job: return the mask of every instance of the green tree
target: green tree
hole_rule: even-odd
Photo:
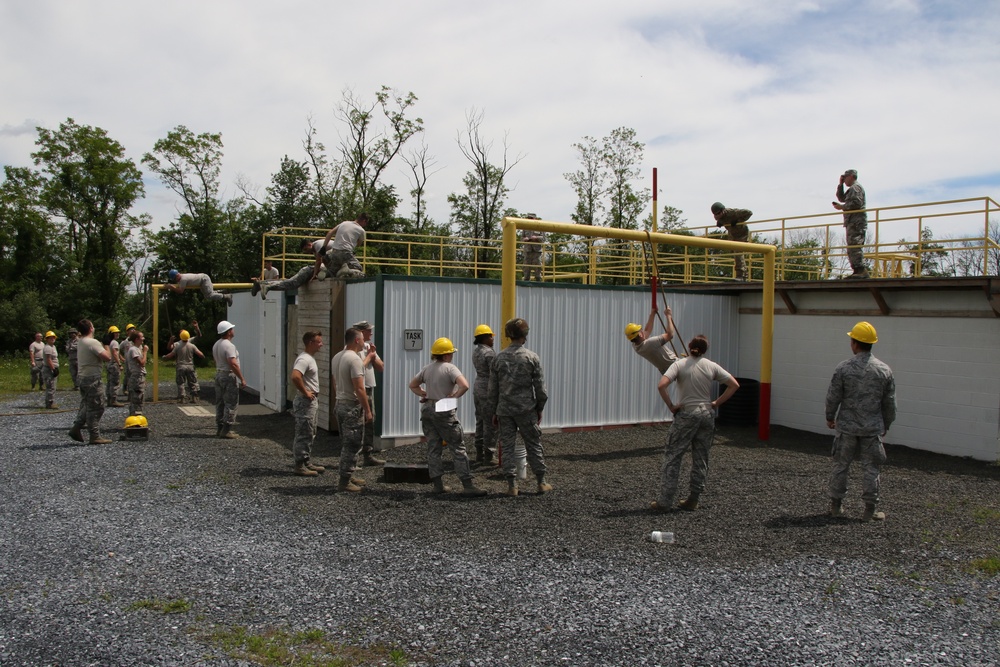
[[[124,147],[100,128],[78,124],[70,117],[55,130],[38,127],[38,149],[32,156],[41,176],[40,201],[45,210],[59,221],[68,258],[67,275],[60,301],[71,305],[74,318],[84,313],[95,319],[113,316],[132,279],[132,270],[139,257],[139,249],[131,233],[143,230],[149,221],[147,217],[130,215],[132,205],[144,195],[141,173],[135,163],[125,156]]]
[[[919,259],[919,276],[938,277],[955,274],[944,268],[944,261],[949,257],[944,245],[934,242],[933,230],[929,226],[921,229],[921,238],[919,242],[913,243],[901,239],[898,243],[904,251],[916,254]],[[911,274],[916,273],[918,263],[914,262],[909,265]]]
[[[46,210],[41,205],[41,192],[43,181],[39,174],[27,168],[4,166],[4,182],[0,186],[0,293],[6,299],[23,290],[44,290],[56,287],[64,271],[62,266],[52,266],[63,262],[62,254],[50,252],[48,242],[56,238],[57,230]]]
[[[637,189],[633,182],[641,176],[640,168],[644,153],[644,144],[636,140],[636,130],[622,127],[613,130],[611,134],[603,139],[601,155],[607,174],[607,222],[609,227],[625,229],[637,229],[639,216],[645,208],[650,192],[648,188]]]
[[[606,175],[603,149],[593,137],[585,136],[580,143],[573,144],[573,148],[578,152],[581,168],[575,172],[565,173],[564,177],[569,181],[577,195],[577,205],[570,219],[579,224],[593,225],[599,222],[599,217],[604,209],[602,198],[605,193],[605,185]]]

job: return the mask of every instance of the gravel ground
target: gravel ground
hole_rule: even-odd
[[[482,500],[432,496],[425,485],[384,483],[377,468],[363,469],[370,486],[361,494],[335,494],[336,473],[310,479],[291,474],[291,416],[241,416],[238,441],[214,440],[214,419],[186,416],[172,404],[148,405],[151,441],[94,446],[75,444],[65,436],[78,403],[72,392],[60,392],[58,402],[73,411],[37,414],[38,393],[0,402],[0,458],[0,665],[223,665],[280,664],[405,665],[995,665],[1000,663],[1000,577],[975,569],[977,559],[1000,558],[1000,467],[891,447],[883,479],[885,523],[861,524],[860,476],[853,476],[846,520],[825,517],[830,438],[776,427],[769,447],[760,447],[754,429],[719,427],[702,510],[655,516],[644,509],[655,494],[665,426],[545,436],[553,493],[506,498],[496,469],[478,469],[476,482],[491,492]],[[337,439],[321,432],[314,459],[336,465]],[[387,451],[389,460],[421,462],[423,445]],[[654,544],[645,540],[651,530],[675,531],[676,544]],[[106,413],[108,436],[117,439],[125,410]]]

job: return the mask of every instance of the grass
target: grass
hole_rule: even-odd
[[[986,558],[978,559],[971,561],[970,566],[971,570],[990,576],[995,576],[1000,575],[1000,556],[995,556]]]
[[[131,605],[126,609],[130,611],[137,610],[144,610],[157,611],[166,614],[184,613],[190,610],[192,606],[188,600],[181,598],[166,600],[157,598],[139,600]]]
[[[208,638],[211,643],[232,658],[268,667],[293,664],[308,667],[350,667],[382,662],[402,667],[409,663],[407,657],[402,649],[377,645],[369,647],[352,646],[327,640],[325,631],[316,628],[295,632],[282,629],[270,629],[259,633],[252,633],[243,626],[215,630]]]

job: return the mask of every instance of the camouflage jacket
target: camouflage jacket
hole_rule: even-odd
[[[853,211],[865,210],[866,206],[866,196],[865,191],[859,182],[856,182],[845,191],[843,184],[839,184],[836,195],[838,199],[843,205],[845,224],[849,222],[867,222],[867,213],[850,213]]]
[[[729,226],[744,223],[753,215],[752,211],[746,209],[728,208],[724,208],[716,221],[717,226]]]
[[[888,365],[872,356],[870,352],[859,352],[855,356],[840,363],[835,370],[826,398],[826,421],[836,421],[837,431],[844,434],[865,436],[880,435],[887,431],[896,418],[895,385],[893,375]]]
[[[495,356],[490,377],[487,404],[488,416],[513,416],[530,412],[542,412],[548,398],[545,388],[542,368],[538,355],[519,344],[514,343]]]
[[[474,394],[481,394],[485,396],[488,392],[489,380],[492,369],[492,364],[496,354],[493,348],[484,344],[480,344],[475,347],[472,358],[473,364],[477,374],[474,383]]]

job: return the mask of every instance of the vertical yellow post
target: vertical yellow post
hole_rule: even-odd
[[[153,362],[153,370],[152,379],[153,387],[152,398],[153,402],[158,401],[159,383],[158,384],[159,356],[158,336],[159,334],[159,298],[160,286],[157,284],[152,284],[152,322],[153,334],[152,338]]]
[[[768,441],[770,432],[770,416],[774,320],[775,255],[775,250],[772,246],[768,251],[764,251],[764,267],[761,314],[762,318],[762,334],[758,434],[759,440]]]
[[[501,303],[501,328],[511,319],[515,317],[516,303],[516,257],[517,225],[505,218],[502,223],[502,280]],[[505,349],[511,342],[505,331],[501,331],[501,348]]]

